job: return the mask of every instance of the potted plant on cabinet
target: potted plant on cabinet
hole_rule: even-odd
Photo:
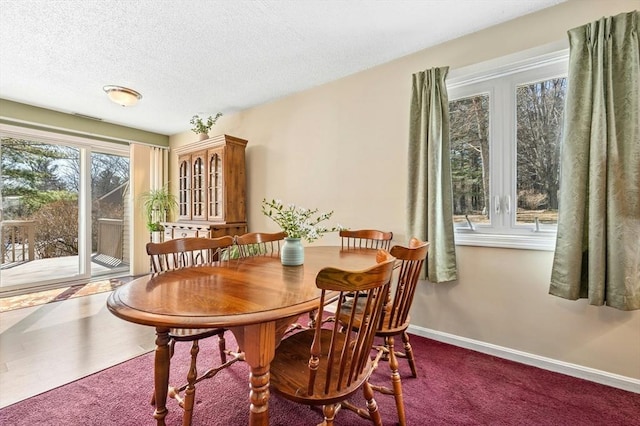
[[[190,121],[193,126],[191,130],[199,136],[201,140],[208,139],[209,136],[208,133],[212,127],[222,115],[219,111],[214,117],[210,116],[205,121],[197,115],[194,115]]]
[[[160,222],[168,220],[170,215],[175,211],[178,205],[175,196],[171,194],[166,186],[148,191],[142,195],[143,205],[146,217],[146,225],[151,234],[151,240],[154,242],[160,242],[162,233],[164,229]]]

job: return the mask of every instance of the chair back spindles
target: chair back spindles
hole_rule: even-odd
[[[249,233],[238,236],[235,239],[235,244],[237,245],[239,257],[266,256],[275,256],[279,255],[282,244],[287,234],[284,232],[279,232],[277,233]]]
[[[342,250],[367,248],[374,249],[379,249],[389,251],[390,246],[393,236],[393,232],[388,232],[376,230],[341,230],[339,233],[341,240]]]
[[[220,261],[224,256],[221,254],[233,244],[233,238],[229,236],[224,236],[217,238],[183,238],[170,240],[159,243],[147,243],[146,249],[151,261],[151,268],[154,273],[194,266],[214,263]]]

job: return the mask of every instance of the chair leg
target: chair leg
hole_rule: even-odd
[[[226,353],[227,355],[226,348],[226,341],[224,336],[224,332],[219,335],[218,343],[220,355],[221,362],[222,364],[226,363]]]
[[[318,320],[318,314],[319,315],[323,314],[317,310],[313,310],[308,313],[309,321],[307,325],[308,329],[314,329],[316,325],[316,321]],[[320,317],[319,319],[322,320]]]
[[[329,404],[331,405],[327,405],[323,406],[324,422],[321,424],[324,425],[329,426],[333,426],[336,412],[337,405],[335,404]]]
[[[176,400],[179,405],[184,410],[183,417],[183,426],[190,426],[192,422],[193,412],[195,401],[195,395],[196,391],[195,386],[199,381],[215,376],[219,371],[240,360],[244,360],[244,353],[232,353],[226,350],[226,343],[222,334],[219,339],[219,345],[221,356],[223,363],[206,371],[201,377],[198,377],[197,364],[197,358],[199,351],[199,340],[193,340],[191,350],[191,360],[187,377],[187,383],[179,387],[169,386],[167,396]],[[170,358],[174,353],[174,349],[175,341],[171,339],[170,346]],[[155,405],[155,389],[151,401],[151,405]],[[232,354],[234,359],[226,360],[227,353]],[[184,391],[184,397],[180,394]]]
[[[406,417],[405,415],[403,398],[402,387],[400,375],[398,369],[398,360],[394,351],[394,338],[391,336],[387,338],[387,346],[389,350],[389,367],[391,371],[391,378],[393,393],[395,399],[399,422],[400,426],[406,425]]]
[[[191,363],[187,377],[188,385],[185,392],[183,420],[183,426],[190,426],[192,421],[194,403],[195,399],[195,383],[198,376],[197,373],[197,365],[196,363],[199,350],[199,341],[194,339],[191,350]]]
[[[414,378],[417,377],[417,372],[414,358],[412,348],[409,341],[409,336],[407,332],[402,333],[402,339],[404,346],[404,351],[407,359]]]
[[[380,413],[379,414],[377,403],[374,398],[374,392],[370,384],[366,381],[363,386],[363,392],[365,399],[370,418],[376,426],[381,426],[382,424]]]
[[[185,386],[178,388],[169,385],[168,396],[174,399],[178,402],[179,406],[183,408],[183,426],[190,426],[192,422],[194,402],[195,402],[195,385],[197,382],[198,375],[197,370],[197,356],[199,352],[199,344],[198,340],[194,340],[190,351],[191,357],[191,361],[187,377],[188,382]],[[185,393],[183,398],[180,394],[183,390]]]
[[[170,360],[171,360],[174,354],[175,348],[175,340],[171,339],[170,340],[168,345],[169,349],[169,356]],[[152,395],[150,403],[152,406],[156,406],[155,395],[155,390],[154,388]]]
[[[290,325],[285,332],[285,336],[297,330],[308,329],[314,329],[316,324],[317,315],[318,311],[314,310],[308,313],[309,320],[306,327],[303,325],[297,322]]]

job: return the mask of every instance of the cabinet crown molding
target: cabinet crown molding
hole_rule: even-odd
[[[248,142],[247,140],[224,134],[220,134],[204,140],[198,141],[181,146],[174,149],[174,152],[179,155],[203,149],[214,148],[227,144],[236,144],[246,146]]]

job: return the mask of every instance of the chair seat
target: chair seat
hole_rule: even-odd
[[[216,335],[220,335],[227,331],[223,328],[200,329],[174,328],[171,328],[169,332],[169,337],[176,341],[190,341],[203,339],[209,337]]]
[[[391,324],[393,318],[389,311],[392,307],[388,303],[383,309],[381,322],[376,333],[377,336],[384,337],[390,335],[396,335],[406,330],[410,324],[410,316],[408,316],[402,324],[396,325]],[[348,322],[351,309],[355,297],[351,297],[345,300],[337,317],[338,321],[344,324]],[[354,320],[354,327],[358,328],[360,319],[364,308],[365,299],[359,298],[356,309],[358,316]]]
[[[344,400],[357,391],[368,378],[367,374],[363,374],[346,387],[337,392],[334,386],[325,393],[324,380],[317,380],[313,395],[308,395],[307,388],[309,381],[309,350],[314,338],[314,330],[304,330],[283,340],[276,351],[275,357],[271,364],[271,385],[275,391],[290,400],[310,405],[323,405],[337,403]],[[332,331],[324,328],[321,332],[321,351],[320,362],[317,372],[317,377],[322,377],[326,374],[328,350],[331,344]],[[336,346],[340,348],[347,334],[341,334]],[[333,371],[332,376],[339,377],[340,371]],[[370,371],[369,366],[364,371]],[[334,385],[336,380],[331,380]],[[325,395],[331,395],[330,399]],[[373,361],[369,360],[368,365]]]

